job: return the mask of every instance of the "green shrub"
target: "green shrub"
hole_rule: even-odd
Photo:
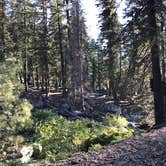
[[[108,144],[117,142],[132,136],[133,131],[126,128],[125,127],[127,124],[125,120],[121,117],[115,118],[117,117],[107,117],[105,122],[101,123],[85,119],[83,120],[70,121],[60,116],[56,116],[54,117],[48,121],[41,121],[37,127],[37,132],[40,136],[37,142],[42,145],[46,159],[52,161],[64,158],[78,152],[98,149],[100,147]],[[105,124],[107,121],[107,125]]]
[[[68,154],[74,150],[74,146],[72,143],[72,136],[71,132],[70,127],[72,123],[64,118],[56,116],[50,120],[39,124],[37,128],[37,133],[41,134],[40,135],[40,138],[38,142],[41,144],[45,153],[45,156],[51,160],[60,159],[62,156],[59,154],[62,153],[66,156],[65,154]]]
[[[14,134],[21,131],[26,129],[32,126],[31,113],[32,105],[26,100],[21,99],[20,100],[19,95],[22,89],[22,87],[17,77],[16,78],[17,69],[16,60],[13,58],[9,59],[6,59],[5,63],[0,63],[0,123],[0,130],[8,132]]]
[[[38,109],[33,109],[32,112],[32,117],[35,123],[37,123],[41,121],[47,121],[52,118],[53,115],[54,117],[52,110],[48,110],[46,109],[42,110]]]
[[[0,150],[0,161],[10,162],[7,157],[7,154],[12,152],[13,154],[14,148],[10,146],[13,143],[21,143],[25,140],[24,139],[21,134],[33,127],[33,122],[31,118],[31,112],[32,106],[28,101],[24,99],[20,99],[19,95],[23,89],[23,87],[20,83],[18,78],[15,73],[18,73],[18,65],[15,58],[8,58],[2,63],[1,61],[0,66],[0,139],[1,143]]]
[[[102,145],[98,143],[98,144],[91,145],[89,149],[91,151],[93,151],[98,150],[102,148]]]
[[[113,115],[111,116],[106,116],[105,122],[107,126],[120,127],[127,127],[128,123],[126,119],[124,117],[120,116]]]

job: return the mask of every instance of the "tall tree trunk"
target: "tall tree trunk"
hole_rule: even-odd
[[[119,59],[119,80],[121,83],[122,71],[122,51],[123,47],[122,49],[122,44],[121,43],[120,48],[119,52],[120,50]]]
[[[74,91],[75,92],[74,97],[75,102],[79,102],[81,105],[82,109],[84,108],[83,91],[83,74],[82,59],[81,42],[81,36],[82,36],[80,24],[80,7],[79,0],[75,0],[77,1],[72,1],[72,43],[73,57],[74,57],[72,61],[72,66],[74,70],[74,72],[72,76],[73,77]]]
[[[166,82],[166,64],[165,49],[165,40],[164,38],[166,34],[165,21],[165,16],[163,13],[161,16],[161,47],[162,61],[162,82],[163,80],[165,84]],[[163,104],[164,117],[166,120],[166,96],[163,96],[163,101],[164,99]]]
[[[96,90],[96,63],[93,57],[92,64],[92,84],[93,92],[97,91]]]
[[[160,68],[159,51],[159,47],[157,37],[157,28],[156,17],[155,0],[148,0],[147,5],[148,3],[149,14],[148,12],[149,26],[149,31],[151,46],[151,55],[152,67],[153,83],[152,81],[153,87],[154,100],[155,114],[155,122],[156,124],[160,124],[164,122],[164,109],[166,108],[163,108],[163,98],[161,86],[161,73]]]
[[[27,4],[24,3],[24,81],[25,91],[28,91],[28,61],[27,46],[27,28],[26,13],[26,6],[25,5]]]
[[[101,90],[101,69],[100,62],[101,64],[100,60],[101,61],[100,55],[101,56],[99,52],[99,51],[98,49],[97,60],[98,58],[97,62],[98,60],[97,66],[98,64],[97,76],[98,74],[98,81],[97,79],[98,84],[97,87],[98,85],[98,90]]]
[[[36,67],[36,86],[38,90],[39,88],[39,74],[38,67]]]
[[[42,86],[43,91],[45,88],[46,97],[48,96],[49,90],[49,73],[48,58],[48,42],[47,44],[48,40],[47,37],[48,33],[47,26],[47,0],[42,0],[42,14],[43,18],[42,23],[42,32],[43,30],[42,39],[43,45],[42,52],[43,56],[42,59],[43,57],[42,62],[43,60],[42,66],[43,64],[42,69],[43,69],[42,74],[43,72],[42,79],[42,83],[45,87]]]
[[[67,27],[67,40],[66,49],[65,60],[66,64],[65,62],[66,66],[66,87],[68,91],[68,93],[66,93],[66,95],[69,99],[70,100],[71,100],[71,96],[72,92],[71,94],[72,88],[71,82],[72,76],[71,77],[72,73],[72,68],[71,59],[72,59],[71,55],[72,57],[71,52],[71,41],[70,43],[71,39],[71,26],[69,6],[69,0],[64,1],[66,2],[66,11]]]
[[[1,38],[0,43],[0,62],[3,62],[5,59],[5,0],[1,0],[0,6],[1,4],[0,9],[0,15],[1,21],[0,34]]]
[[[78,5],[77,10],[78,17],[77,20],[77,24],[79,25],[78,27],[78,31],[79,39],[77,40],[81,41],[77,43],[79,43],[78,47],[79,53],[80,51],[79,55],[79,59],[80,63],[79,62],[80,66],[80,92],[81,104],[82,110],[85,110],[85,106],[84,95],[84,82],[83,71],[84,73],[83,66],[83,52],[82,48],[83,40],[83,33],[81,29],[82,28],[80,24],[79,11],[79,4],[76,5]]]
[[[165,43],[164,39],[165,33],[165,19],[163,15],[161,17],[162,21],[161,19],[161,46],[162,60],[162,80],[165,81],[166,81],[166,60],[165,57],[166,59],[165,54]]]
[[[63,92],[63,96],[66,96],[66,67],[65,60],[63,52],[63,48],[62,37],[62,30],[61,23],[60,12],[58,4],[59,1],[57,1],[57,5],[58,19],[58,29],[59,43],[59,50],[61,61],[61,74],[62,84]]]
[[[81,48],[82,48],[81,40],[82,36],[81,37],[82,34],[80,24],[80,7],[79,0],[72,0],[71,3],[71,7],[70,11],[68,8],[67,8],[66,12],[68,28],[68,43],[67,48],[68,56],[67,61],[68,61],[67,65],[68,69],[68,82],[69,96],[69,100],[74,103],[77,104],[79,103],[79,105],[81,104],[82,109],[84,104],[83,95],[83,63],[82,59],[83,57]],[[67,6],[69,6],[69,0],[66,0],[66,2]]]
[[[44,74],[42,74],[41,79],[41,89],[43,93],[45,91],[45,87],[44,83],[45,79],[44,78]]]
[[[110,53],[109,58],[109,95],[112,95],[115,102],[117,103],[118,101],[117,93],[116,88],[116,83],[114,75],[114,70],[113,69],[115,61],[113,56],[110,54],[113,54],[111,50],[109,50],[109,55]]]

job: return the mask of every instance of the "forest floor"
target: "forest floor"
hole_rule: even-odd
[[[99,150],[90,152],[63,160],[56,162],[58,163],[52,164],[41,164],[41,166],[70,166],[74,165],[81,166],[166,166],[166,127],[164,127],[156,130],[152,130],[149,132],[145,133],[138,136],[133,137],[129,139],[113,145],[106,146]]]
[[[52,164],[38,164],[44,166],[70,166],[74,165],[83,166],[146,166],[166,166],[166,127],[156,130],[151,130],[150,132],[144,133],[137,127],[141,124],[143,118],[147,116],[147,112],[145,111],[143,107],[134,104],[127,101],[121,101],[119,106],[114,104],[113,100],[109,96],[102,94],[93,93],[85,97],[86,105],[87,109],[83,111],[76,106],[71,104],[64,98],[63,98],[61,93],[53,93],[47,98],[41,93],[32,89],[28,93],[22,94],[23,98],[26,98],[33,104],[34,108],[41,109],[51,109],[56,115],[60,115],[65,117],[70,120],[73,120],[86,118],[94,120],[101,121],[106,115],[119,114],[125,117],[130,122],[131,126],[136,132],[136,136],[116,144],[103,147],[99,150],[81,154],[72,157],[67,159],[61,160],[56,163]]]
[[[126,100],[127,101],[120,101],[119,105],[116,105],[111,97],[103,93],[90,93],[86,96],[84,97],[85,105],[85,110],[80,109],[80,104],[71,104],[66,97],[65,99],[60,92],[52,93],[50,93],[49,97],[45,98],[41,91],[37,91],[36,89],[30,89],[29,92],[22,93],[22,97],[27,99],[31,102],[34,107],[34,108],[41,109],[50,109],[54,111],[55,115],[60,115],[67,118],[67,119],[72,120],[87,118],[93,120],[102,121],[105,117],[106,115],[110,115],[114,114],[123,116],[128,119],[127,120],[133,124],[139,124],[142,120],[143,118],[147,117],[148,113],[145,109],[145,108],[139,105],[130,102]]]

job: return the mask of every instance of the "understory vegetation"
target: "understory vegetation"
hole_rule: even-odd
[[[107,145],[111,143],[115,143],[130,137],[133,135],[133,130],[128,128],[128,123],[126,119],[122,117],[112,116],[107,116],[103,122],[99,122],[86,119],[71,121],[61,116],[55,116],[51,110],[33,110],[32,112],[33,126],[25,131],[22,131],[21,135],[15,135],[12,140],[8,140],[8,143],[3,143],[3,146],[1,146],[1,157],[0,155],[1,162],[10,164],[15,163],[20,163],[21,156],[17,156],[16,160],[10,157],[9,153],[12,153],[17,150],[15,146],[11,147],[10,143],[17,144],[17,147],[32,147],[33,151],[32,161],[38,160],[43,162],[46,161],[54,161],[68,157],[72,156],[79,153],[95,150],[102,148],[102,146]],[[28,138],[30,142],[27,142]]]
[[[94,150],[100,147],[108,144],[117,142],[132,136],[133,130],[127,129],[127,122],[124,118],[120,117],[114,117],[116,116],[110,117],[108,116],[103,123],[98,122],[94,121],[91,121],[87,119],[82,120],[70,121],[60,116],[56,116],[47,121],[42,122],[41,121],[37,127],[37,132],[39,135],[37,142],[42,145],[44,151],[44,155],[49,161],[51,160],[55,160],[64,158],[68,156],[70,156],[77,152],[86,152],[90,150]]]

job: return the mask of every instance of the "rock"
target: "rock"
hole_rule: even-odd
[[[128,110],[126,108],[122,110],[122,114],[124,115],[128,113],[127,112]]]
[[[84,114],[80,111],[77,111],[77,110],[72,113],[76,116],[82,116]]]
[[[117,116],[120,116],[122,113],[122,108],[121,107],[117,107],[115,110]]]
[[[104,120],[104,117],[96,112],[96,113],[93,114],[93,118],[91,118],[97,121],[101,121],[100,122]]]
[[[136,128],[136,124],[133,122],[129,122],[128,125],[129,128],[135,129]]]
[[[69,104],[65,103],[61,105],[61,109],[62,108],[69,110],[70,110],[70,108]]]
[[[138,114],[135,114],[130,116],[131,117],[131,121],[136,122],[140,122],[142,118],[142,116]]]
[[[97,97],[97,99],[105,99],[106,97],[106,95],[102,95],[102,96]]]
[[[147,130],[148,130],[152,127],[148,124],[145,123],[140,125],[137,127],[140,129]]]
[[[122,112],[122,108],[121,107],[116,105],[112,102],[106,102],[104,106],[103,105],[104,112],[110,112],[120,115]]]
[[[29,142],[34,142],[36,138],[34,137],[28,137],[24,139],[26,140],[24,141]]]
[[[128,121],[133,122],[139,123],[146,115],[147,114],[142,107],[134,105],[130,105],[132,106],[127,107],[127,110],[126,108],[124,112],[124,110],[122,111],[124,116],[125,117],[126,117]]]
[[[43,100],[39,100],[33,104],[35,108],[42,109],[45,107],[45,102]]]
[[[78,119],[82,119],[80,117],[76,117],[72,116],[68,118],[69,120],[73,121]]]
[[[33,154],[33,147],[29,146],[23,146],[20,151],[20,152],[22,156],[22,158],[20,159],[22,163],[26,163],[30,161],[32,159],[30,159]]]
[[[69,112],[68,110],[64,108],[60,108],[58,111],[58,114],[63,116],[68,117],[70,113]]]
[[[131,113],[145,113],[143,108],[140,106],[134,105],[130,105],[132,106],[127,107],[128,112]]]

